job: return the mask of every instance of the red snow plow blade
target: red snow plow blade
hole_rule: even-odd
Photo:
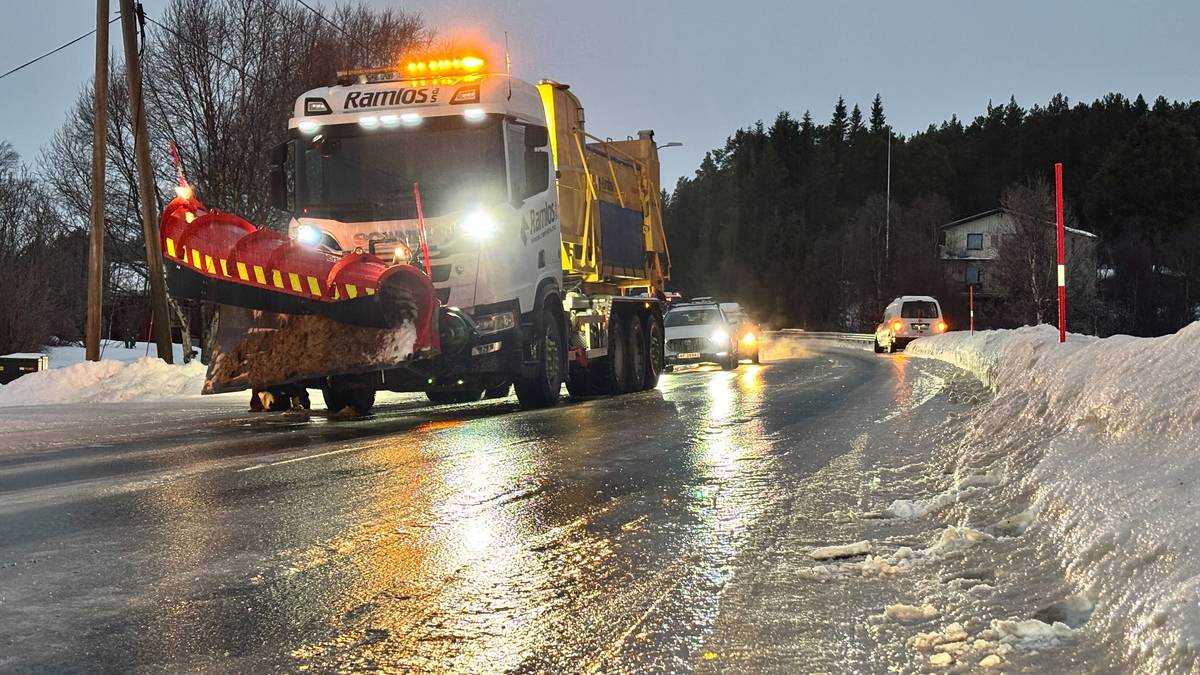
[[[359,252],[340,254],[326,249],[302,245],[273,230],[257,228],[236,215],[207,209],[196,199],[177,197],[166,207],[159,225],[169,290],[176,297],[220,304],[220,320],[204,393],[256,389],[321,379],[328,376],[363,373],[394,367],[418,354],[434,354],[440,348],[436,326],[438,303],[428,275],[410,264],[390,264],[373,255]]]

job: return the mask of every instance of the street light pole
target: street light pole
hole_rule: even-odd
[[[169,364],[173,361],[170,326],[156,213],[157,201],[149,155],[148,138],[143,100],[141,64],[137,43],[137,28],[135,22],[135,4],[133,0],[120,0],[121,18],[125,62],[134,126],[135,155],[138,177],[138,188],[144,234],[152,309],[153,328],[158,357]],[[191,345],[183,345],[186,351]]]

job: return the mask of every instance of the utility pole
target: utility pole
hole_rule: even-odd
[[[137,42],[136,10],[134,0],[120,0],[122,32],[127,78],[134,123],[135,153],[138,178],[138,188],[146,250],[154,333],[158,357],[167,363],[172,363],[172,346],[163,267],[156,216],[157,204],[150,161],[143,97],[140,57]],[[191,345],[184,345],[187,350]]]
[[[87,315],[85,336],[87,361],[100,361],[100,336],[102,329],[102,316],[104,264],[105,196],[105,177],[108,80],[108,50],[109,0],[97,0],[97,19],[95,53],[93,144],[92,162],[87,307]]]

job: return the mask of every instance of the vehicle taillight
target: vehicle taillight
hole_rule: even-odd
[[[901,332],[903,328],[903,323],[898,320],[893,321],[891,327],[893,332]]]

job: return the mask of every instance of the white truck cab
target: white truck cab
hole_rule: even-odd
[[[499,325],[510,328],[518,318],[510,312],[527,313],[533,309],[538,289],[546,283],[561,289],[560,246],[557,205],[545,109],[535,85],[498,73],[464,73],[460,68],[454,75],[398,80],[369,81],[366,77],[308,91],[298,98],[289,125],[289,167],[293,173],[290,233],[295,237],[351,251],[358,249],[424,267],[419,217],[424,220],[432,280],[442,305],[460,308],[488,326],[493,314],[504,314]]]
[[[882,321],[875,330],[874,349],[876,353],[891,353],[906,346],[913,340],[926,335],[943,334],[949,329],[943,317],[939,302],[933,296],[902,296],[895,299],[885,308]]]

